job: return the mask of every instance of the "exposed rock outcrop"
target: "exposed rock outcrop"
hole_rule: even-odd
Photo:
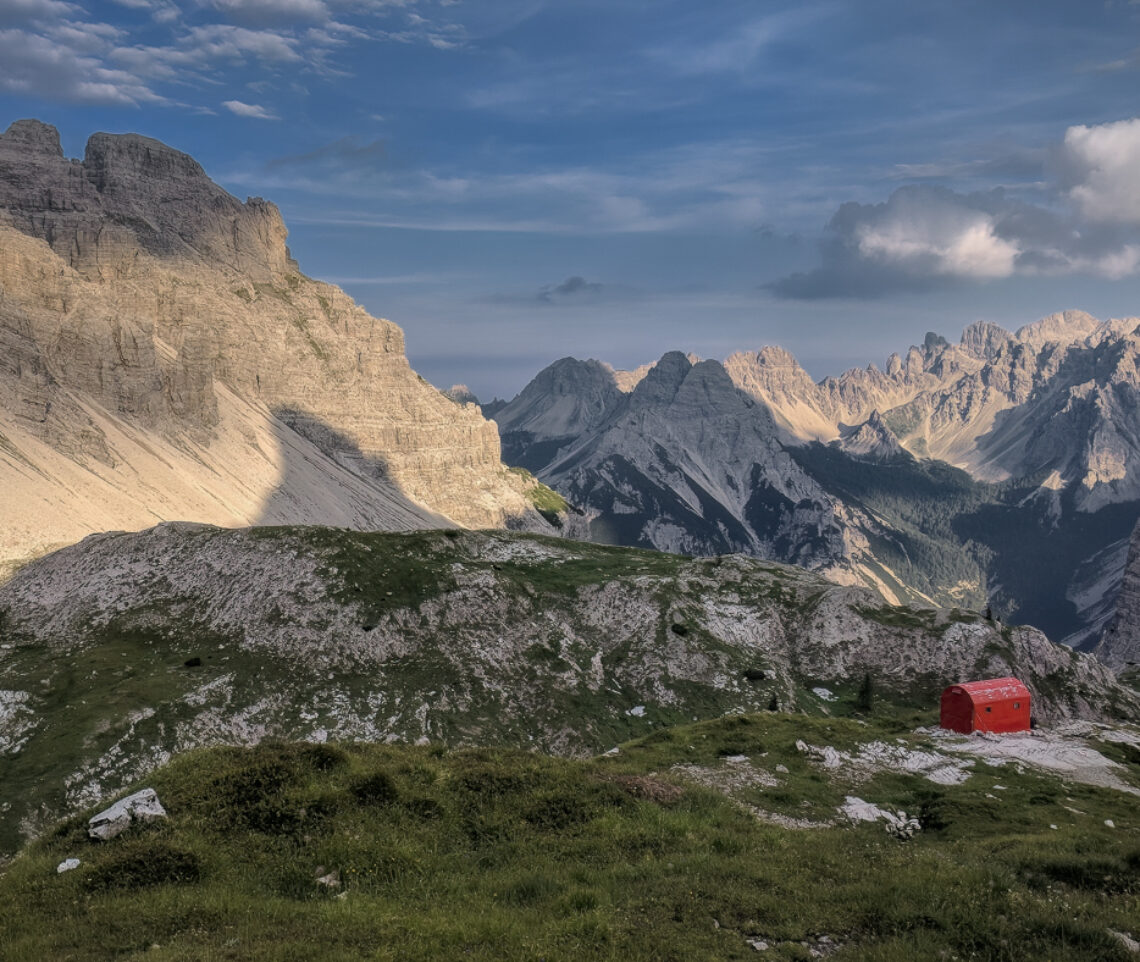
[[[882,699],[897,697],[932,711],[944,685],[966,678],[1018,675],[1031,688],[1041,720],[1136,713],[1139,701],[1095,658],[1052,643],[1034,628],[1006,628],[967,612],[887,606],[872,591],[832,584],[806,571],[738,556],[702,560],[502,532],[361,533],[308,527],[225,530],[198,525],[166,524],[144,532],[99,534],[30,564],[0,588],[0,734],[0,778],[15,805],[0,815],[0,853],[15,842],[13,829],[22,819],[30,829],[48,811],[82,807],[141,778],[170,755],[203,744],[254,743],[263,739],[436,741],[453,744],[505,745],[570,754],[594,753],[676,721],[769,707],[819,709],[818,685],[850,690],[869,672]]]
[[[530,504],[525,482],[504,470],[496,430],[473,406],[457,406],[417,376],[408,364],[399,327],[368,315],[338,289],[302,276],[286,247],[286,229],[275,205],[254,197],[242,203],[212,182],[193,158],[156,141],[133,135],[93,134],[82,162],[64,158],[55,129],[35,121],[18,121],[0,136],[0,480],[7,495],[0,504],[0,562],[75,540],[94,530],[142,527],[168,517],[227,523],[299,521],[405,528],[445,524],[547,528]]]

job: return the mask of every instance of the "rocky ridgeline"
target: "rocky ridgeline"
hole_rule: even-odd
[[[872,586],[889,600],[996,606],[1075,644],[1091,645],[1107,625],[1123,571],[1125,536],[1140,513],[1140,319],[1100,321],[1072,310],[1010,332],[985,321],[968,327],[957,345],[931,333],[903,356],[815,383],[790,353],[776,346],[732,355],[721,364],[672,352],[638,372],[618,372],[597,361],[559,360],[540,373],[515,399],[495,410],[507,461],[525,466],[587,512],[593,536],[604,541],[705,554],[735,551],[804,565],[842,583]],[[939,460],[969,473],[957,477]]]
[[[1100,322],[1081,311],[1065,311],[1009,332],[987,321],[968,326],[957,346],[932,333],[903,356],[892,354],[882,371],[873,365],[815,383],[788,353],[775,347],[731,356],[724,363],[736,385],[769,407],[791,440],[832,442],[877,415],[903,448],[920,457],[933,457],[961,467],[979,479],[996,481],[1053,472],[1058,485],[1072,486],[1077,506],[1085,510],[1140,497],[1140,407],[1137,403],[1140,317]]]
[[[11,788],[4,825],[32,827],[43,814],[86,805],[131,783],[176,752],[205,744],[252,743],[266,738],[395,740],[518,746],[575,755],[600,751],[659,726],[740,711],[836,709],[813,689],[823,685],[851,699],[867,673],[883,699],[933,710],[943,685],[965,678],[1018,674],[1034,692],[1040,720],[1135,714],[1138,701],[1094,658],[1051,643],[1036,629],[1004,627],[967,612],[888,607],[871,591],[834,585],[803,570],[740,557],[696,559],[519,534],[451,531],[390,534],[303,527],[232,530],[167,523],[139,534],[100,534],[25,566],[0,591],[0,781]]]
[[[20,120],[0,136],[0,482],[11,495],[0,506],[0,560],[32,554],[100,529],[141,527],[169,517],[232,524],[260,521],[321,521],[356,526],[409,528],[451,522],[477,526],[547,527],[529,504],[526,482],[502,468],[496,429],[472,406],[453,404],[409,369],[400,328],[368,315],[337,288],[304,277],[287,251],[285,226],[275,205],[254,197],[242,203],[214,184],[192,158],[154,140],[134,135],[94,134],[82,161],[65,159],[54,127]]]

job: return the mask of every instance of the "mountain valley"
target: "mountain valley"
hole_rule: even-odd
[[[631,372],[567,357],[545,368],[514,400],[481,407],[463,385],[441,393],[409,367],[401,329],[299,270],[272,202],[231,197],[188,155],[139,134],[92,134],[82,160],[66,159],[55,127],[24,119],[0,134],[0,946],[4,961],[103,960],[726,959],[1127,959],[1139,952],[1140,796],[1140,323],[1065,312],[1012,332],[978,322],[954,345],[936,335],[885,364],[817,382],[778,347],[713,361],[674,351]],[[963,736],[939,729],[939,694],[956,681],[1014,675],[1031,691],[1033,732]],[[147,820],[96,814],[129,791],[149,798]],[[579,276],[544,297],[601,291]]]

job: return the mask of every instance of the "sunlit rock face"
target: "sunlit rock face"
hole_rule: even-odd
[[[401,329],[369,315],[338,289],[303,276],[286,248],[286,230],[276,206],[257,197],[242,203],[212,182],[193,158],[144,136],[94,134],[81,161],[64,158],[55,128],[25,119],[0,135],[0,485],[0,560],[26,556],[107,528],[138,528],[162,519],[190,519],[228,525],[285,521],[402,528],[442,525],[545,527],[526,497],[526,482],[502,468],[497,430],[472,406],[455,405],[417,376],[407,363]]]
[[[789,352],[775,346],[733,354],[720,363],[671,353],[629,377],[596,361],[560,360],[539,374],[515,399],[495,410],[506,460],[526,466],[587,512],[594,538],[703,555],[736,552],[809,566],[842,583],[868,585],[891,601],[908,600],[993,609],[1012,619],[1029,621],[1076,646],[1091,647],[1106,628],[1123,573],[1127,535],[1140,512],[1140,318],[1100,322],[1081,311],[1058,313],[1011,333],[990,322],[971,324],[956,345],[932,332],[902,355],[816,383]]]
[[[1139,401],[1140,317],[1100,322],[1082,311],[1068,311],[1050,316],[1011,333],[988,321],[969,326],[956,346],[933,333],[903,356],[891,355],[882,371],[873,365],[814,383],[788,352],[773,348],[730,356],[724,364],[736,385],[770,408],[784,436],[791,443],[852,437],[865,425],[881,445],[893,443],[881,434],[884,427],[911,454],[945,460],[981,480],[998,481],[1054,472],[1063,484],[1072,485],[1076,508],[1091,511],[1108,504],[1140,499],[1140,406]]]

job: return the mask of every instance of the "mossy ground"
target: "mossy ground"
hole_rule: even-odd
[[[525,494],[538,512],[549,522],[557,527],[562,527],[561,517],[570,510],[570,505],[562,495],[541,482],[524,467],[513,466],[508,468],[509,472],[520,476],[532,484]]]
[[[171,815],[104,844],[86,840],[84,816],[65,822],[12,863],[0,879],[0,942],[6,962],[49,959],[258,960],[298,959],[677,960],[758,958],[748,939],[767,941],[766,959],[803,959],[822,934],[840,946],[833,960],[1123,960],[1132,957],[1109,930],[1136,932],[1140,911],[1140,827],[1133,798],[1109,790],[1066,784],[1051,776],[983,766],[962,786],[935,786],[916,776],[878,775],[858,787],[862,797],[921,815],[925,828],[912,842],[898,842],[876,825],[792,831],[757,821],[738,802],[677,776],[678,762],[715,768],[728,755],[746,754],[759,766],[788,768],[779,788],[753,788],[745,803],[823,816],[849,791],[795,751],[795,739],[847,748],[897,732],[891,720],[767,715],[733,716],[656,733],[604,758],[580,763],[509,751],[339,745],[266,744],[254,749],[214,749],[186,755],[148,778]],[[58,876],[55,864],[74,855],[81,868]],[[326,888],[316,876],[337,872],[342,886]]]

